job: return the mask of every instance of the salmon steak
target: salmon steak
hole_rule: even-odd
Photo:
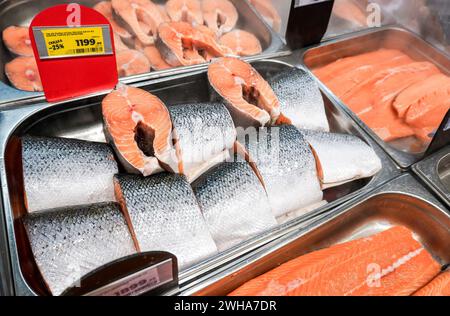
[[[165,61],[173,67],[194,65],[204,63],[216,57],[224,56],[230,53],[230,49],[219,44],[215,38],[210,33],[202,31],[202,27],[195,27],[186,22],[172,22],[159,25],[158,34],[159,34],[156,46],[159,50]]]
[[[171,67],[163,58],[160,53],[158,49],[154,46],[148,46],[143,49],[143,52],[147,58],[149,60],[151,69],[155,70],[156,71],[170,69]]]
[[[249,0],[250,2],[253,6],[263,18],[269,26],[273,28],[276,32],[280,32],[281,30],[281,25],[282,21],[280,16],[278,12],[274,6],[272,0]]]
[[[43,91],[43,88],[39,73],[39,71],[34,57],[24,57],[20,56],[22,57],[17,57],[5,65],[5,73],[11,84],[16,88],[20,90],[32,92],[39,91]]]
[[[102,110],[106,136],[115,149],[120,160],[128,172],[135,173],[141,173],[145,176],[160,172],[164,169],[178,173],[178,164],[172,140],[172,125],[169,113],[166,107],[159,98],[141,89],[119,84],[117,88],[105,97],[102,102]]]
[[[225,57],[216,60],[209,65],[208,72],[208,78],[212,87],[220,97],[224,99],[228,109],[232,116],[236,127],[263,126],[271,124],[276,122],[280,116],[280,105],[276,95],[270,86],[256,70],[249,64],[236,58],[229,57]]]
[[[187,104],[173,105],[168,108],[172,119],[174,137],[182,172],[188,179],[191,182],[197,178],[203,171],[207,170],[212,166],[222,162],[229,158],[229,150],[232,149],[236,140],[236,130],[231,117],[225,106],[220,103],[199,103],[195,104]]]
[[[145,178],[137,175],[116,175],[115,180],[117,202],[120,203],[132,230],[137,249],[142,252],[153,251],[167,251],[177,256],[179,268],[184,269],[204,259],[217,253],[217,249],[203,217],[189,183],[184,176],[164,173]]]
[[[432,280],[440,271],[440,266],[420,243],[414,239],[411,231],[404,227],[398,226],[369,237],[351,241],[307,254],[290,261],[248,282],[228,295],[235,296],[409,296]]]
[[[414,296],[450,296],[450,272],[443,272],[434,279],[432,281],[422,288],[415,293],[414,292]]]
[[[19,56],[31,57],[34,56],[29,35],[29,31],[28,27],[16,26],[10,26],[4,29],[2,34],[3,42],[9,51],[13,54]]]
[[[92,8],[102,14],[108,21],[110,23],[114,33],[115,34],[119,36],[119,38],[126,40],[124,41],[129,41],[132,37],[132,36],[124,27],[120,26],[114,18],[114,13],[111,1],[102,1],[98,3]]]
[[[222,35],[233,30],[237,23],[239,18],[239,14],[233,4],[228,0],[202,0],[202,8],[204,20],[205,24],[218,36]]]
[[[142,53],[136,50],[126,49],[128,50],[122,50],[116,53],[117,70],[119,77],[126,77],[134,75],[142,74],[150,72],[151,66],[149,61],[146,56]]]
[[[235,30],[221,36],[219,42],[223,45],[231,49],[234,55],[241,56],[251,56],[259,54],[262,52],[261,44],[257,37],[251,33],[243,30]]]
[[[274,215],[272,213],[264,188],[255,172],[247,162],[235,162],[231,163],[224,163],[217,166],[208,171],[195,181],[192,185],[195,195],[212,236],[217,246],[219,251],[224,251],[269,229],[277,225]]]
[[[140,40],[145,45],[153,45],[156,39],[158,26],[166,20],[159,7],[151,1],[147,0],[112,0],[111,2],[115,18],[116,16],[118,22],[123,24],[126,29]]]
[[[118,172],[118,167],[111,149],[107,144],[82,141],[78,140],[61,138],[48,138],[27,136],[21,139],[22,147],[22,165],[26,208],[29,213],[38,212],[55,208],[115,201],[112,183],[113,176]]]
[[[203,25],[204,23],[203,15],[202,11],[201,2],[198,0],[170,0],[166,2],[165,8],[167,13],[172,21],[177,22],[185,22],[189,23],[193,25]]]
[[[53,295],[60,295],[68,288],[74,286],[84,276],[108,263],[136,253],[131,234],[119,207],[116,203],[106,203],[87,206],[59,209],[55,211],[38,214],[32,214],[25,217],[23,222],[35,261],[45,283]]]
[[[337,186],[359,179],[372,177],[382,169],[382,164],[380,159],[372,148],[358,137],[352,135],[320,132],[321,131],[301,130],[307,141],[309,143],[316,158],[317,168],[320,180],[324,189]]]

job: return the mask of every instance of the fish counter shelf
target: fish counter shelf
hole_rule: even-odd
[[[239,16],[233,29],[240,30],[244,30],[253,34],[259,40],[262,51],[255,55],[242,57],[247,60],[255,60],[280,56],[288,54],[289,50],[278,33],[273,30],[264,20],[258,12],[252,7],[248,1],[234,0],[230,0],[235,7]],[[37,0],[13,1],[8,0],[0,2],[0,32],[10,26],[25,26],[29,25],[33,17],[41,11],[54,5],[55,1],[43,0],[45,1]],[[8,62],[12,61],[17,54],[11,53],[3,42],[0,45],[0,67],[2,70],[0,73],[0,105],[4,108],[15,107],[24,104],[40,102],[44,101],[44,96],[42,92],[31,92],[19,90],[13,87],[7,77],[4,71],[5,66]],[[192,72],[196,70],[207,68],[207,63],[194,65],[177,67],[166,69],[159,68],[146,73],[134,74],[122,74],[120,81],[127,84],[154,79],[162,78],[179,74]],[[82,0],[77,2],[82,5],[92,7],[101,2],[105,3],[110,1],[88,0]],[[153,2],[158,5],[163,5],[168,1],[164,0],[154,0]],[[72,1],[62,0],[57,4],[68,4]],[[116,46],[120,45],[116,42]]]
[[[298,62],[304,65],[315,75],[323,90],[328,92],[332,97],[388,154],[402,168],[407,169],[423,158],[423,154],[426,150],[427,142],[432,140],[428,135],[416,134],[417,136],[409,136],[420,123],[426,119],[417,117],[413,120],[413,115],[419,113],[421,103],[417,103],[414,109],[404,107],[406,95],[418,98],[422,96],[414,90],[419,84],[427,85],[418,79],[431,77],[441,81],[436,88],[444,88],[450,83],[450,56],[436,48],[411,32],[397,26],[390,26],[377,29],[367,30],[339,37],[302,51]],[[448,106],[445,102],[441,105],[439,99],[431,106],[441,106],[441,108],[432,108],[427,115],[431,118],[438,109],[441,113]],[[416,67],[406,81],[395,77],[408,67]],[[363,94],[365,85],[369,86],[372,81],[377,84],[377,90],[373,89],[373,94]],[[323,69],[330,65],[336,68],[335,72],[327,75]],[[355,61],[356,66],[352,68],[350,58],[361,56],[361,61]],[[442,117],[437,125],[434,121],[432,128],[437,129],[446,113],[437,115]],[[402,125],[392,125],[394,121],[391,117],[395,111],[395,123],[400,121]],[[392,133],[386,123],[387,118],[392,126]],[[436,97],[441,96],[444,100],[449,98],[436,92]],[[400,84],[395,84],[394,79],[404,81]],[[338,67],[347,67],[340,71]],[[381,115],[375,116],[380,111]],[[430,86],[430,90],[436,87]],[[357,115],[356,110],[361,111]],[[409,117],[411,112],[411,122]]]
[[[201,280],[193,287],[185,289],[181,295],[207,296],[235,294],[250,295],[258,293],[262,295],[283,295],[284,291],[290,291],[288,284],[292,285],[291,290],[303,283],[293,281],[288,283],[289,275],[276,274],[277,269],[282,272],[289,267],[286,262],[299,260],[307,254],[319,264],[320,248],[325,257],[328,247],[335,247],[330,249],[342,250],[346,247],[338,244],[346,243],[351,248],[350,241],[365,242],[363,248],[367,248],[378,233],[383,232],[393,227],[404,227],[413,233],[414,239],[420,242],[424,248],[411,253],[402,260],[398,259],[398,267],[419,255],[426,257],[434,266],[433,275],[437,275],[450,261],[450,212],[409,174],[404,174],[371,193],[342,205],[335,210],[293,233],[241,258],[238,262],[223,268],[215,274]],[[375,295],[384,285],[388,285],[386,290],[395,290],[390,285],[395,283],[395,279],[391,278],[385,282],[381,278],[381,287],[375,285],[371,290],[370,285],[364,290]],[[375,266],[363,266],[362,276],[370,277],[370,273],[378,273]],[[311,287],[305,288],[298,287],[299,291],[305,290],[310,295],[318,295],[322,289]],[[326,272],[318,266],[316,271],[305,261],[305,271]],[[400,289],[397,295],[409,295],[414,290],[408,289]],[[416,282],[419,278],[408,276],[406,272],[404,282]],[[324,281],[317,280],[316,284],[332,284]],[[366,282],[362,282],[356,290],[365,287]],[[294,263],[290,275],[296,275]],[[269,275],[274,278],[271,286]],[[344,271],[336,274],[348,275]],[[256,282],[246,284],[254,278]],[[372,258],[372,264],[379,262]],[[302,265],[297,265],[297,269],[301,270]],[[264,280],[264,273],[273,270],[267,274]],[[383,253],[389,249],[384,247]],[[338,291],[341,285],[336,285]],[[390,270],[383,270],[389,274]],[[348,281],[353,282],[350,276]],[[377,242],[383,242],[382,238]],[[433,259],[426,253],[430,253]],[[340,262],[336,261],[332,266]],[[421,268],[427,268],[422,264]]]
[[[418,175],[428,186],[439,197],[450,207],[450,147],[448,146],[420,162],[414,165],[412,169],[414,173]]]
[[[34,136],[71,138],[99,142],[106,142],[103,130],[101,102],[105,95],[100,95],[73,101],[50,104],[44,103],[0,112],[0,123],[4,132],[1,141],[1,177],[4,202],[4,213],[7,223],[7,230],[15,290],[18,295],[29,294],[33,295],[45,293],[37,268],[32,259],[32,255],[20,220],[26,212],[25,206],[20,145],[19,139],[26,135]],[[394,163],[385,154],[358,126],[350,117],[331,100],[327,92],[323,92],[322,96],[331,132],[355,135],[372,147],[381,160],[382,170],[372,178],[359,180],[324,190],[324,198],[328,203],[302,216],[292,219],[288,217],[277,226],[242,243],[182,271],[179,276],[180,286],[185,287],[203,275],[211,273],[225,264],[232,262],[248,252],[258,248],[307,224],[317,216],[328,212],[340,204],[373,190],[400,174]],[[212,94],[205,71],[199,71],[193,74],[182,74],[169,78],[135,84],[157,96],[170,107],[179,104],[210,102]],[[268,79],[281,72],[293,68],[290,64],[276,60],[264,60],[251,63],[264,78]],[[122,166],[119,171],[123,172]]]

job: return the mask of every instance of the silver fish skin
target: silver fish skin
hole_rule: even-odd
[[[82,207],[59,209],[52,212],[30,214],[23,219],[24,225],[36,263],[48,287],[53,295],[59,295],[85,275],[110,262],[136,253],[131,234],[119,207],[116,203],[105,203]]]
[[[294,212],[301,214],[301,210],[313,205],[320,203],[323,199],[323,194],[317,172],[316,163],[313,153],[302,134],[293,126],[288,125],[284,125],[279,127],[259,128],[255,137],[248,137],[239,141],[244,143],[251,160],[255,163],[262,177],[274,215],[278,217]]]
[[[343,134],[327,133],[315,131],[301,130],[301,132],[313,149],[321,167],[321,180],[323,188],[328,188],[340,185],[358,179],[371,177],[377,173],[382,169],[382,164],[380,159],[372,148],[358,137],[351,135]]]
[[[291,124],[299,128],[312,130],[329,131],[330,129],[325,109],[323,98],[317,83],[305,70],[294,67],[275,76],[270,79],[269,83],[279,100],[280,104],[281,113],[291,121]]]
[[[277,225],[275,218],[272,213],[266,193],[261,183],[249,164],[245,162],[233,162],[220,164],[205,174],[192,184],[196,197],[219,251],[224,251],[244,241]]]
[[[195,178],[196,169],[204,169],[200,167],[205,164],[209,165],[213,165],[221,162],[228,157],[222,154],[232,148],[236,139],[236,130],[231,116],[224,105],[220,103],[200,103],[196,104],[181,104],[168,107],[172,120],[176,141],[180,154],[183,165],[184,173],[189,178]]]
[[[58,138],[50,138],[26,136],[22,138],[22,158],[26,205],[29,213],[51,209],[65,207],[115,201],[114,196],[113,176],[118,172],[118,167],[111,149],[107,144],[89,142],[72,139]]]
[[[133,175],[116,175],[115,180],[117,197],[128,213],[140,251],[166,251],[175,255],[178,259],[179,269],[185,269],[216,253],[217,249],[206,224],[191,188],[185,177],[180,175],[164,173],[145,178]]]

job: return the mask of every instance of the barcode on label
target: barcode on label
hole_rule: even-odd
[[[94,47],[92,48],[80,48],[68,51],[69,54],[79,54],[94,53],[98,53],[103,51],[101,50],[103,49]]]

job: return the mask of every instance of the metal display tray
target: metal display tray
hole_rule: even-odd
[[[430,189],[450,207],[450,146],[448,146],[420,162],[414,165],[412,169]]]
[[[311,223],[306,227],[298,227],[297,231],[272,243],[266,245],[260,249],[243,257],[232,265],[224,266],[213,275],[200,279],[195,286],[185,289],[180,295],[226,295],[246,282],[288,261],[308,253],[340,243],[369,236],[387,229],[396,225],[402,225],[409,228],[432,254],[443,266],[450,262],[450,212],[441,204],[409,174],[404,174],[375,191],[343,205],[326,215]]]
[[[101,101],[105,95],[98,95],[87,98],[52,104],[44,103],[0,112],[1,133],[0,138],[0,181],[4,184],[2,187],[4,214],[6,221],[6,228],[11,259],[12,272],[16,294],[21,295],[27,294],[32,295],[39,294],[38,288],[42,285],[35,282],[38,278],[39,274],[35,266],[29,263],[33,261],[25,239],[18,226],[18,220],[25,212],[23,197],[23,190],[20,153],[18,149],[18,138],[25,135],[68,137],[94,141],[104,141],[101,108]],[[339,187],[325,190],[325,198],[330,202],[306,215],[290,221],[245,242],[180,273],[180,286],[183,287],[203,275],[212,272],[224,264],[232,262],[243,255],[295,230],[320,214],[326,213],[344,202],[371,191],[399,175],[399,170],[383,151],[359,128],[355,122],[324,93],[326,111],[332,131],[356,135],[373,147],[382,162],[382,170],[374,177],[353,182]],[[134,85],[149,91],[160,97],[162,101],[169,105],[184,103],[209,101],[211,97],[207,76],[205,70],[190,74],[185,74]],[[254,61],[253,66],[266,78],[293,66],[277,60]]]
[[[259,55],[243,58],[249,61],[279,56],[290,53],[279,34],[272,30],[251,5],[245,0],[231,0],[235,6],[239,13],[239,18],[236,28],[243,29],[253,33],[260,40],[263,50]],[[28,25],[34,16],[44,9],[59,4],[71,3],[71,0],[62,0],[57,2],[50,0],[24,0],[20,1],[8,0],[0,1],[0,33],[7,27],[11,25]],[[15,57],[7,50],[3,42],[0,45],[0,108],[21,106],[31,102],[41,102],[45,100],[43,93],[39,92],[31,92],[21,91],[11,87],[4,73],[4,65]],[[120,81],[124,83],[132,83],[171,76],[206,68],[208,64],[202,64],[200,65],[188,66],[159,71],[153,71],[149,73],[121,78]],[[91,7],[101,0],[79,0],[77,3]],[[162,4],[168,0],[154,0],[155,3]]]
[[[433,63],[445,74],[450,75],[450,56],[431,45],[413,33],[404,29],[397,27],[383,27],[376,29],[372,29],[354,33],[350,35],[341,36],[308,49],[304,49],[299,53],[298,62],[302,64],[312,72],[313,69],[329,64],[341,58],[352,56],[372,51],[383,48],[399,50],[416,60],[421,61],[427,61]],[[371,138],[375,140],[401,168],[407,169],[424,157],[422,153],[408,153],[397,149],[385,142],[354,113],[323,83],[316,77],[320,84],[322,89],[330,94],[335,102],[349,114]]]

